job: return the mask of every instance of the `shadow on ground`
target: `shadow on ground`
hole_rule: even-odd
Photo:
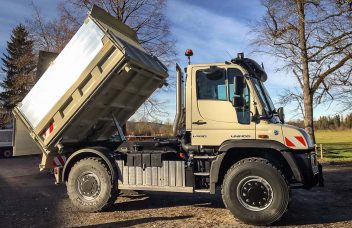
[[[114,205],[109,211],[125,211],[125,212],[138,210],[151,209],[155,209],[168,207],[189,206],[199,207],[220,208],[225,208],[221,198],[219,191],[216,196],[205,194],[176,193],[162,192],[135,192],[133,193],[127,192],[120,195],[121,201]]]
[[[59,225],[61,219],[56,217],[57,211],[58,203],[64,196],[60,190],[53,184],[53,177],[48,173],[40,173],[38,167],[39,161],[39,157],[23,157],[21,158],[0,159],[0,166],[0,227],[54,227]]]
[[[316,187],[308,191],[304,189],[296,189],[292,190],[292,201],[288,211],[279,222],[274,225],[285,226],[308,225],[342,222],[352,222],[352,199],[351,195],[352,191],[352,162],[341,166],[330,166],[324,170],[325,178],[325,187]],[[168,207],[174,207],[190,205],[194,207],[202,207],[215,209],[224,207],[222,202],[220,193],[218,191],[216,197],[204,194],[199,194],[195,195],[191,194],[162,193],[149,192],[136,195],[127,194],[119,196],[126,199],[113,206],[112,210],[126,211],[130,211],[161,208]]]
[[[341,166],[330,166],[324,170],[325,180],[325,187],[318,187],[314,188],[309,191],[303,190],[297,190],[293,191],[293,200],[288,212],[277,225],[285,226],[286,225],[305,225],[320,224],[342,222],[348,222],[351,226],[352,216],[352,199],[351,195],[352,191],[352,163]]]
[[[202,194],[143,192],[139,193],[133,192],[125,193],[120,195],[117,202],[110,211],[90,214],[78,212],[72,207],[67,196],[65,186],[55,186],[52,175],[38,172],[38,159],[28,158],[0,160],[0,227],[45,227],[70,226],[111,227],[148,226],[154,223],[164,226],[192,225],[205,226],[244,226],[239,223],[225,210],[219,191],[215,196]],[[347,227],[352,227],[352,162],[341,166],[328,166],[325,170],[325,188],[316,187],[309,191],[300,189],[292,191],[293,200],[287,214],[275,225],[284,226],[293,226],[323,224],[327,223],[338,226],[342,224]]]
[[[144,225],[142,224],[160,221],[170,221],[186,219],[194,217],[192,216],[186,215],[188,216],[165,217],[155,217],[143,218],[127,220],[114,222],[102,224],[86,226],[87,227],[93,228],[98,227],[127,227],[139,225]]]

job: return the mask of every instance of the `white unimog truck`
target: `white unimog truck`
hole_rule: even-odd
[[[319,172],[312,140],[304,130],[284,124],[282,108],[276,111],[263,83],[268,78],[263,69],[253,60],[246,58],[241,54],[229,62],[187,65],[185,78],[181,69],[177,64],[177,90],[176,94],[177,112],[174,125],[174,137],[142,141],[126,141],[120,126],[124,124],[153,92],[164,85],[168,75],[166,67],[156,58],[146,53],[139,43],[135,32],[98,7],[94,7],[83,25],[25,98],[14,110],[16,121],[15,134],[25,129],[42,152],[41,170],[54,168],[56,183],[65,183],[72,203],[81,211],[92,212],[105,210],[114,203],[119,191],[123,189],[193,193],[198,192],[214,194],[217,187],[221,187],[224,204],[238,219],[251,224],[272,224],[286,212],[290,198],[290,186],[310,188],[317,184]],[[14,150],[20,149],[15,143]],[[188,57],[193,53],[186,51]]]

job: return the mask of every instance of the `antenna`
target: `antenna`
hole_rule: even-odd
[[[231,60],[233,58],[228,50],[226,50],[226,52],[229,56]]]
[[[263,62],[261,62],[261,66],[263,70],[265,70]]]

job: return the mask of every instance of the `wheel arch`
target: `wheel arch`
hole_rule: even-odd
[[[111,173],[112,178],[117,178],[117,168],[114,157],[114,153],[112,151],[107,148],[103,147],[92,147],[88,148],[84,148],[77,151],[72,154],[67,160],[63,168],[62,179],[63,182],[67,182],[69,174],[73,166],[79,161],[85,158],[90,157],[98,157],[102,159],[105,164],[109,169]],[[115,182],[115,179],[111,181]]]
[[[292,154],[287,147],[278,142],[274,141],[267,140],[263,141],[259,140],[231,140],[225,142],[220,146],[219,151],[220,154],[218,156],[213,162],[211,166],[211,177],[210,175],[211,190],[215,191],[215,186],[221,184],[226,173],[226,172],[232,165],[241,160],[250,157],[259,157],[267,159],[280,169],[289,181],[293,179],[299,182],[302,182],[302,177],[298,167],[294,159]]]

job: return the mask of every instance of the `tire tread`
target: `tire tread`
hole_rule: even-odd
[[[277,175],[281,176],[287,185],[289,193],[290,196],[290,188],[289,183],[286,178],[282,171],[275,166],[268,160],[263,158],[257,157],[249,157],[251,158],[246,158],[241,160],[237,162],[228,169],[224,177],[223,182],[221,188],[221,194],[223,202],[226,208],[229,209],[225,199],[225,190],[224,186],[226,183],[226,182],[233,171],[234,170],[240,166],[246,163],[252,163],[254,162],[263,164],[273,169],[277,174]],[[251,224],[258,225],[268,225],[272,223],[272,222],[264,224],[254,223]],[[285,212],[286,213],[287,209]]]
[[[97,212],[104,211],[110,208],[114,203],[115,202],[118,195],[117,184],[114,180],[111,172],[101,158],[97,157],[88,157],[82,159],[75,163],[71,169],[72,170],[73,170],[78,167],[83,163],[87,162],[88,161],[93,161],[98,163],[105,171],[109,176],[110,178],[111,184],[108,199],[106,203],[100,207],[97,207],[97,204],[92,205],[88,204],[85,204],[84,207],[79,207],[82,202],[74,202],[74,205],[80,209],[81,211],[90,212]],[[68,191],[68,195],[70,195],[70,191],[68,186],[67,191]],[[73,200],[77,200],[70,197],[72,201]],[[76,204],[79,203],[78,205]]]

